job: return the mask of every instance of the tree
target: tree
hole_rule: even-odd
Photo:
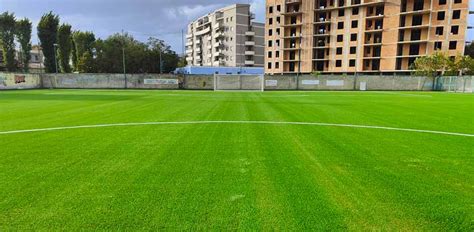
[[[30,54],[32,47],[31,40],[32,28],[32,24],[29,20],[25,18],[16,22],[16,34],[17,40],[20,45],[21,52],[20,53],[20,59],[23,66],[23,70],[25,73],[29,71],[29,64],[31,57],[31,52]]]
[[[0,38],[3,51],[3,57],[6,67],[8,71],[12,72],[16,71],[15,54],[15,41],[14,43],[15,34],[16,20],[14,14],[7,12],[0,15]]]
[[[37,27],[38,35],[43,51],[45,68],[46,72],[50,73],[54,73],[56,70],[55,55],[56,57],[55,45],[57,42],[57,34],[59,22],[59,17],[50,12],[44,15],[43,15]]]
[[[73,62],[76,66],[74,68],[75,70],[79,70],[77,66],[80,61],[81,58],[84,57],[84,53],[89,52],[92,56],[93,52],[93,49],[95,40],[95,36],[92,32],[88,32],[76,31],[73,34],[73,39],[75,47],[75,56],[73,56]]]
[[[71,25],[65,24],[63,24],[59,27],[58,32],[58,59],[61,70],[61,72],[66,73],[70,73],[71,71],[70,62],[71,56],[72,42],[72,38]]]
[[[73,37],[71,40],[71,58],[74,71],[77,71],[77,66],[78,62],[76,46]]]
[[[416,59],[413,65],[412,69],[414,69],[416,75],[420,75],[430,77],[432,80],[432,89],[434,90],[436,86],[436,82],[440,74],[444,74],[448,66],[448,62],[449,58],[443,53],[438,52],[428,56],[423,56]]]
[[[473,66],[474,59],[469,56],[463,56],[459,55],[455,57],[453,58],[455,59],[450,59],[448,63],[449,71],[449,75],[458,75],[462,76],[467,74],[467,75],[471,74],[474,69],[472,69],[472,64]]]
[[[472,42],[468,45],[467,45],[465,49],[465,54],[463,55],[470,56],[472,58],[474,58],[474,41]]]
[[[79,59],[78,66],[78,71],[84,73],[91,73],[95,72],[94,64],[94,60],[90,52],[85,52],[81,58]]]

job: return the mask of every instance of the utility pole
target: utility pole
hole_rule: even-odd
[[[124,32],[122,29],[122,40],[123,38],[122,45],[122,55],[123,67],[123,71],[125,83],[125,89],[129,88],[128,87],[128,82],[126,72],[126,67],[125,50],[125,39]]]

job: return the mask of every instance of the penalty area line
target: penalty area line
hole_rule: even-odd
[[[28,129],[22,130],[0,131],[0,135],[15,134],[26,133],[41,132],[65,130],[94,128],[115,127],[142,126],[151,125],[181,125],[204,124],[254,124],[287,125],[303,125],[310,126],[333,127],[359,128],[366,129],[374,129],[396,131],[410,132],[445,135],[468,137],[474,137],[474,134],[470,134],[453,132],[426,130],[405,128],[401,128],[381,126],[360,125],[331,123],[309,122],[295,122],[273,121],[184,121],[178,122],[148,122],[126,123],[104,124],[75,126],[57,127],[48,128]]]

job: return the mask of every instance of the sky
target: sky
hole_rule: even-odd
[[[100,38],[105,38],[112,34],[123,31],[131,34],[137,39],[141,41],[145,41],[152,36],[166,41],[177,53],[182,53],[181,31],[186,29],[189,22],[205,14],[227,5],[238,3],[250,3],[252,6],[252,10],[257,16],[257,21],[264,22],[265,14],[265,0],[208,0],[204,1],[190,0],[0,0],[0,12],[9,11],[14,13],[17,18],[28,18],[32,21],[35,29],[39,20],[43,14],[52,11],[60,16],[62,23],[67,23],[73,26],[74,30],[92,31]],[[468,35],[468,40],[474,40],[474,30],[469,30]],[[469,25],[474,26],[474,15],[469,18]],[[37,43],[36,31],[34,31],[33,42]],[[469,7],[474,11],[474,3]]]

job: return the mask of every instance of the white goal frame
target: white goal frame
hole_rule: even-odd
[[[265,90],[265,79],[263,74],[214,74],[214,91],[253,91],[264,92]],[[239,88],[233,89],[220,89],[218,88],[219,84],[219,76],[234,77],[239,78]],[[241,80],[245,77],[259,77],[259,81],[260,85],[259,89],[243,89],[242,87],[243,81]]]

